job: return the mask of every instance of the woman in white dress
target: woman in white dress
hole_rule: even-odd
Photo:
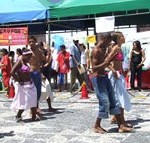
[[[28,49],[24,49],[22,56],[16,63],[13,67],[11,72],[11,76],[12,76],[15,82],[14,81],[15,92],[15,96],[12,103],[11,107],[14,111],[18,111],[17,112],[16,118],[17,122],[22,121],[22,113],[27,109],[31,109],[32,119],[33,121],[37,120],[36,114],[37,98],[37,93],[36,88],[32,80],[30,75],[31,73],[30,69],[29,64],[28,65],[30,59],[32,55],[32,52]]]

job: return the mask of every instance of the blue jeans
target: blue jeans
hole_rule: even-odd
[[[63,85],[64,83],[64,73],[58,73],[59,79],[59,85]]]
[[[116,101],[114,91],[110,81],[107,76],[108,75],[104,76],[106,75],[102,76],[92,77],[92,82],[94,90],[96,93],[97,97],[99,101],[99,109],[98,118],[108,118],[108,113],[112,114],[110,115],[115,115],[120,114],[119,103]]]
[[[37,71],[33,71],[31,74],[31,77],[36,87],[37,91],[37,102],[38,102],[41,96],[41,88],[42,82],[41,77],[41,73]]]

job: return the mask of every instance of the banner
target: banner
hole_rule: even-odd
[[[107,17],[100,17],[95,19],[96,33],[110,32],[114,31],[115,21],[115,17],[113,16],[109,16]]]
[[[87,42],[90,43],[96,43],[96,36],[94,35],[89,36],[87,38]]]
[[[0,28],[0,46],[4,46],[15,45],[27,45],[28,35],[28,27],[19,27],[15,28]]]

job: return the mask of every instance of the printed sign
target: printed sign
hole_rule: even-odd
[[[90,43],[96,43],[96,36],[94,35],[89,36],[87,38],[87,42]]]
[[[110,32],[114,31],[115,21],[115,17],[113,16],[109,16],[107,17],[100,17],[95,19],[96,31],[96,33],[99,33]]]
[[[28,27],[18,27],[20,28],[16,27],[18,28],[0,28],[0,46],[4,46],[15,45],[27,45],[28,33]]]

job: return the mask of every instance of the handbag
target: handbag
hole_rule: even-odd
[[[74,59],[74,60],[77,65],[77,68],[80,74],[82,74],[86,72],[86,70],[82,64],[79,64],[73,55],[70,56]]]

